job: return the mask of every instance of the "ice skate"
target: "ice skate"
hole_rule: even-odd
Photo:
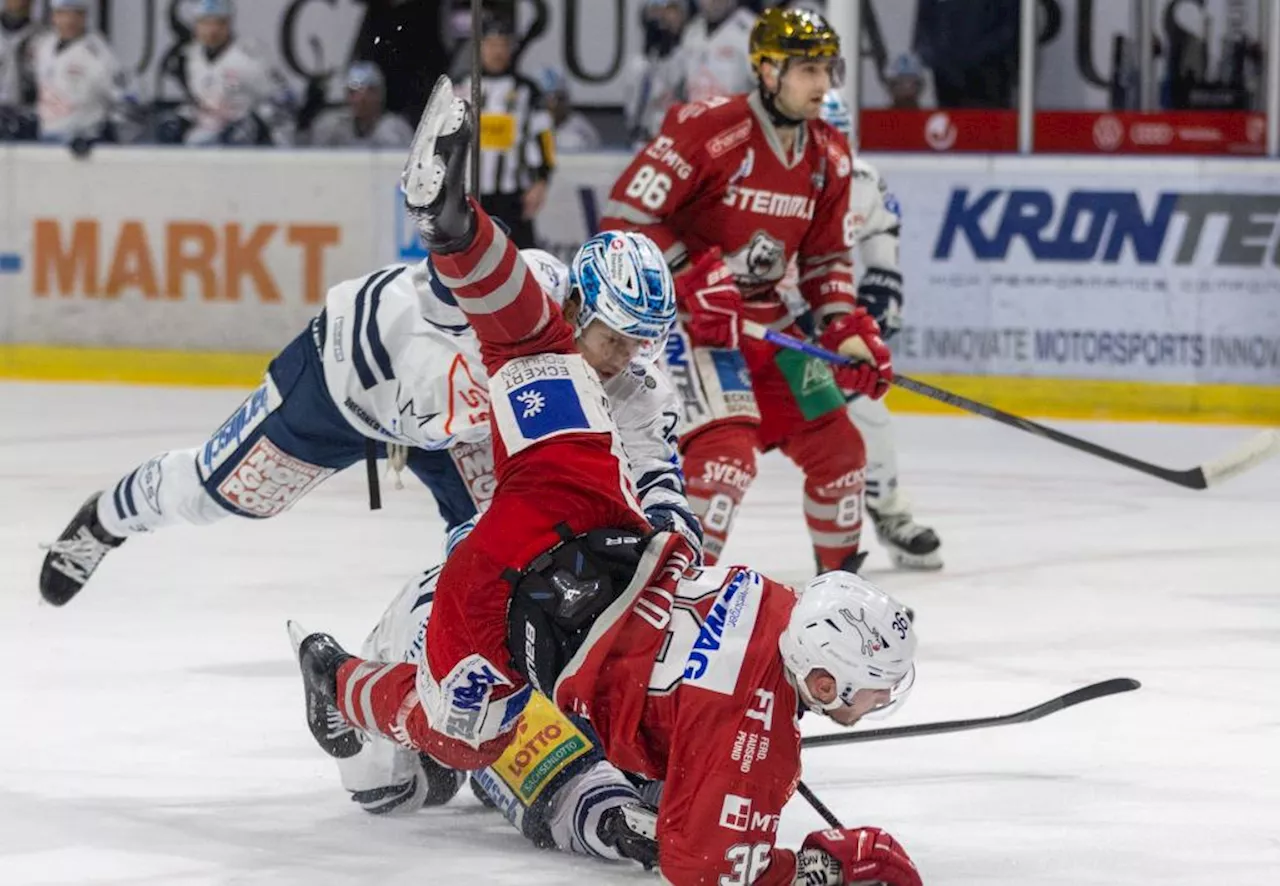
[[[630,803],[607,810],[601,817],[598,830],[601,841],[612,847],[623,857],[639,862],[648,870],[656,866],[658,859],[658,849],[656,839],[656,810],[639,803]]]
[[[40,593],[45,601],[56,606],[63,606],[81,590],[109,551],[123,543],[124,539],[111,535],[100,523],[97,514],[97,504],[102,492],[93,494],[82,506],[56,541],[48,545],[39,580]]]
[[[331,636],[321,633],[307,634],[299,624],[290,620],[287,624],[291,642],[298,658],[303,677],[308,728],[323,751],[331,757],[345,759],[359,753],[363,743],[362,733],[346,721],[336,706],[337,674],[341,665],[352,657]]]
[[[455,96],[450,81],[443,75],[436,83],[419,122],[401,180],[401,187],[408,210],[413,217],[426,246],[433,252],[447,253],[459,251],[469,244],[475,228],[475,218],[466,195],[466,163],[471,142],[472,124],[470,108],[462,99]]]
[[[875,527],[877,538],[888,552],[892,561],[898,568],[916,570],[937,570],[944,567],[940,552],[941,542],[933,529],[919,525],[914,521],[908,506],[896,490],[889,499],[875,509],[868,503],[866,509]]]

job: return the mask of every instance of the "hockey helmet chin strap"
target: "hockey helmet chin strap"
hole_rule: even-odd
[[[781,80],[790,61],[789,58],[778,70],[778,89],[771,92],[766,89],[763,76],[758,76],[757,88],[764,107],[769,116],[771,123],[777,127],[798,127],[804,124],[805,119],[791,117],[782,112],[777,105],[777,98],[781,85]]]

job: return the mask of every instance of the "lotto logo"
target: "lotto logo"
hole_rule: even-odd
[[[303,462],[283,452],[264,436],[258,440],[217,489],[223,500],[237,511],[253,517],[266,518],[274,516],[284,511],[335,471]]]
[[[720,826],[733,831],[744,832],[749,829],[751,818],[751,800],[734,794],[725,794],[719,822]]]

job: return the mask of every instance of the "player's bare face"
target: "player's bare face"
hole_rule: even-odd
[[[78,38],[86,32],[86,16],[84,12],[76,9],[69,8],[55,9],[52,14],[52,22],[54,30],[60,40],[70,40]]]
[[[610,378],[622,371],[638,356],[644,346],[645,342],[617,332],[598,320],[593,320],[578,337],[577,341],[579,350],[590,365],[604,379]]]
[[[820,118],[825,95],[832,87],[833,78],[830,61],[796,59],[789,63],[779,81],[776,102],[780,111],[792,118],[811,120]]]
[[[826,713],[834,721],[844,726],[853,726],[865,715],[888,705],[892,699],[890,689],[881,689],[877,690],[863,688],[855,692],[851,703],[844,704]],[[810,673],[805,679],[806,688],[814,700],[824,705],[834,702],[838,697],[839,689],[836,681],[826,670],[818,669]]]
[[[828,713],[829,718],[844,726],[851,726],[855,724],[864,716],[880,708],[887,706],[891,700],[890,690],[882,690],[860,689],[855,694],[853,703],[844,705]]]

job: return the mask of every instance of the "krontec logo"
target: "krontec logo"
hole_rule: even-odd
[[[953,190],[933,251],[934,259],[949,259],[963,241],[979,261],[1005,261],[1017,242],[1038,261],[1115,264],[1120,263],[1189,265],[1211,261],[1217,266],[1273,267],[1280,262],[1280,194],[1163,193],[1153,199],[1131,191],[1072,191],[1063,196],[1036,189],[972,191],[961,187]]]

